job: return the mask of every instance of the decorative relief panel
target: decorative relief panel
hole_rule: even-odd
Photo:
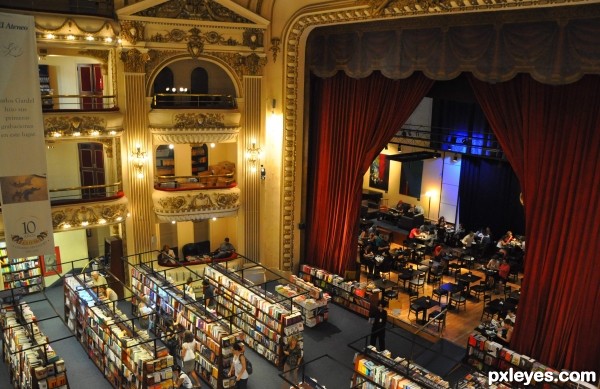
[[[179,221],[209,219],[215,217],[235,216],[240,206],[240,189],[236,187],[227,189],[213,189],[182,191],[165,191],[155,190],[152,195],[155,212],[158,218],[162,221]]]
[[[103,113],[92,115],[67,115],[61,114],[57,115],[49,114],[44,114],[44,133],[46,138],[53,138],[76,137],[82,138],[93,137],[107,137],[119,135],[122,131],[123,114],[119,113]]]
[[[190,29],[189,33],[177,28],[163,33],[156,33],[150,37],[150,42],[164,42],[181,43],[188,40],[190,35],[193,35]],[[231,37],[226,39],[223,35],[215,31],[211,31],[204,33],[198,30],[200,38],[205,42],[212,45],[235,46],[240,45],[240,42]]]
[[[122,197],[118,199],[101,202],[69,205],[52,207],[52,220],[54,232],[76,229],[97,227],[103,225],[109,225],[123,222],[127,216],[128,212],[128,201],[126,197]]]
[[[137,16],[141,16],[161,18],[198,20],[224,22],[243,23],[251,23],[251,21],[235,13],[212,0],[171,0],[156,6],[146,9],[135,14]]]
[[[144,73],[145,69],[145,64],[150,60],[150,56],[146,53],[143,53],[137,49],[123,50],[120,57],[124,64],[126,72]]]

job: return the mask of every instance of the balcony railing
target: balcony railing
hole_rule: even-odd
[[[17,1],[11,0],[0,0],[0,8],[15,9],[43,12],[72,14],[98,16],[114,18],[114,0],[46,0],[21,0]]]
[[[94,202],[113,199],[123,196],[121,181],[116,183],[103,185],[95,185],[85,186],[54,189],[49,189],[51,204],[53,205],[78,204],[76,203]]]
[[[112,95],[58,95],[44,94],[42,97],[42,108],[44,112],[67,111],[110,111],[118,109],[116,103],[116,96]]]
[[[229,173],[225,174],[213,174],[201,176],[156,176],[155,190],[172,191],[196,190],[215,189],[222,189],[234,187],[236,184],[234,177],[234,173]]]
[[[152,104],[152,108],[163,108],[167,109],[172,108],[189,108],[220,109],[233,109],[237,107],[236,101],[234,97],[229,95],[207,94],[172,93],[159,93],[154,95]]]

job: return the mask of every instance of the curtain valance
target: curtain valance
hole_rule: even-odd
[[[586,74],[600,74],[600,7],[591,7],[585,16],[565,18],[564,14],[548,19],[548,12],[540,12],[545,20],[508,22],[502,17],[469,15],[470,21],[454,25],[445,18],[432,18],[432,22],[423,21],[431,18],[420,18],[420,23],[403,19],[396,20],[392,23],[364,23],[360,25],[318,29],[311,33],[308,54],[308,63],[312,72],[319,77],[325,78],[333,76],[340,69],[352,78],[364,78],[377,69],[387,78],[398,79],[406,78],[417,71],[421,71],[431,80],[451,80],[463,72],[470,72],[478,79],[489,82],[507,81],[519,73],[526,73],[539,82],[547,84],[564,84],[574,82]]]

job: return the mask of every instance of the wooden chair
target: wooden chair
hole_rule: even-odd
[[[488,292],[488,287],[485,281],[481,281],[480,283],[471,287],[471,290],[478,301],[480,300],[480,296],[486,292],[487,290]]]
[[[410,315],[412,311],[413,312],[415,313],[415,317],[418,318],[419,310],[420,307],[414,304],[414,301],[419,297],[415,295],[416,296],[409,296],[409,309],[407,317],[407,319],[410,319]]]
[[[448,297],[448,293],[446,290],[440,289],[439,287],[432,290],[432,300],[436,300],[436,296],[437,296],[437,300],[440,305],[441,305],[441,298],[444,297],[446,298],[446,303],[448,303],[449,295]]]
[[[460,311],[460,306],[464,307],[465,312],[466,310],[466,297],[463,296],[462,291],[460,291],[451,295],[449,304],[454,306],[456,308],[457,312]]]
[[[415,278],[411,279],[409,283],[409,294],[414,294],[418,296],[420,290],[423,294],[424,293],[425,281],[425,274],[421,274]]]
[[[483,323],[485,317],[485,319],[487,319],[491,320],[497,314],[496,310],[492,309],[489,305],[492,299],[492,295],[484,293],[483,298],[483,307],[482,314],[480,319]]]
[[[446,311],[442,312],[438,310],[437,310],[430,312],[428,317],[430,324],[438,326],[437,327],[437,329],[438,333],[442,333],[446,325]]]

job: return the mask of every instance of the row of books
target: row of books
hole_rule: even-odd
[[[48,342],[47,338],[40,330],[36,322],[35,315],[26,303],[12,308],[2,310],[2,318],[4,357],[8,363],[10,370],[11,381],[15,387],[27,389],[36,387],[41,389],[54,388],[59,388],[67,385],[65,361],[58,357]]]
[[[12,273],[5,274],[4,277],[4,281],[7,282],[36,276],[41,275],[41,269],[36,267],[36,268],[31,269]]]

